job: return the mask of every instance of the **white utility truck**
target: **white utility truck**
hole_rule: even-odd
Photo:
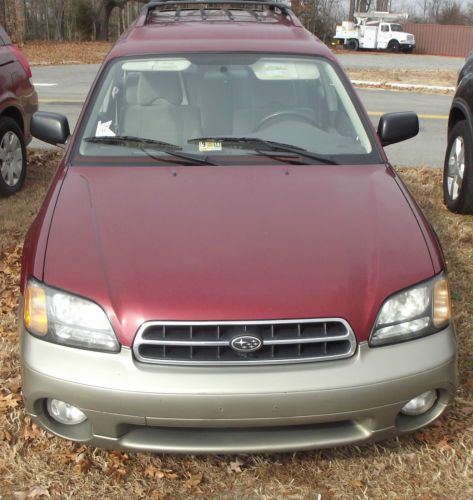
[[[356,22],[346,21],[336,27],[336,32],[334,39],[342,43],[347,48],[351,50],[366,49],[387,50],[395,52],[412,52],[415,46],[415,40],[414,35],[404,32],[402,27],[399,23],[400,20],[407,19],[408,15],[404,14],[384,12],[372,12],[368,13],[355,13],[354,17]]]

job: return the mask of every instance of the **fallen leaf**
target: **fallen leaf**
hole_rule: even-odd
[[[198,486],[202,482],[203,478],[203,473],[199,473],[192,475],[186,480],[184,484],[188,489],[192,489]]]
[[[14,497],[19,500],[34,499],[44,497],[50,498],[50,492],[45,488],[40,486],[36,486],[27,491],[22,491],[14,492]]]
[[[149,465],[145,468],[144,475],[147,477],[156,478],[160,479],[160,478],[164,477],[164,473],[158,468],[153,465]]]
[[[0,413],[5,412],[9,411],[8,410],[16,408],[18,405],[19,400],[21,399],[20,396],[9,393],[7,396],[0,396]]]
[[[33,422],[28,418],[26,418],[25,421],[26,424],[23,430],[23,434],[22,436],[25,441],[31,441],[41,437],[44,436],[45,432],[36,424]]]
[[[49,490],[43,487],[37,486],[30,490],[27,496],[28,499],[33,498],[31,499],[38,498],[44,496],[48,498],[50,497]]]
[[[174,473],[172,470],[168,469],[161,469],[151,464],[150,465],[146,467],[144,473],[146,477],[150,477],[160,479],[164,478],[172,480],[174,480],[178,478],[178,474]]]
[[[442,440],[438,442],[435,446],[439,449],[445,451],[455,451],[453,447],[448,443],[447,439],[442,439]]]
[[[468,416],[473,414],[473,407],[469,406],[470,407],[465,407],[461,408],[462,413]]]
[[[363,488],[364,486],[364,482],[361,480],[352,480],[351,483],[352,486],[358,488]]]
[[[386,465],[383,463],[382,463],[375,466],[374,469],[373,474],[372,472],[373,477],[377,477],[384,473],[386,469]]]
[[[234,461],[231,461],[229,465],[228,470],[230,472],[240,473],[242,472],[242,468],[241,468],[244,464],[245,463],[238,458]]]

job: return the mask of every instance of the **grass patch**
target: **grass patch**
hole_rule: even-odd
[[[14,197],[0,200],[0,498],[7,498],[136,498],[187,498],[194,496],[223,499],[240,498],[290,498],[315,499],[319,493],[323,499],[338,498],[473,498],[473,357],[473,342],[471,334],[473,326],[473,217],[450,214],[443,206],[441,191],[441,171],[429,168],[401,168],[400,172],[441,239],[449,267],[455,318],[459,342],[460,388],[452,409],[431,427],[408,436],[374,445],[280,455],[182,457],[110,452],[67,442],[44,433],[25,417],[20,396],[21,387],[16,318],[18,274],[22,240],[40,205],[57,165],[59,153],[30,152],[30,168],[24,189]]]
[[[448,87],[456,87],[458,74],[456,71],[435,69],[436,70],[422,69],[397,69],[367,68],[362,69],[354,68],[347,68],[346,72],[351,80],[358,80],[372,82],[417,85]],[[422,89],[422,92],[453,95],[454,91],[450,90]],[[416,88],[415,91],[420,92]]]

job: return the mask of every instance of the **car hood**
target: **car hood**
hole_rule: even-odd
[[[360,341],[367,339],[380,306],[389,294],[433,276],[433,265],[418,222],[390,170],[381,165],[355,166],[282,165],[276,166],[257,166],[133,167],[70,167],[60,193],[50,230],[43,277],[47,284],[91,298],[106,310],[121,342],[130,346],[139,325],[148,320],[255,320],[260,319],[343,318],[350,323]]]

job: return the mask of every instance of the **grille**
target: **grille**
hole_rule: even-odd
[[[234,365],[292,363],[333,360],[347,358],[353,355],[356,349],[356,340],[352,330],[346,321],[340,319],[231,322],[149,322],[142,325],[135,338],[133,349],[135,357],[143,363],[188,364],[230,364]],[[241,337],[257,338],[262,346],[253,352],[239,352],[231,346],[232,341]]]

